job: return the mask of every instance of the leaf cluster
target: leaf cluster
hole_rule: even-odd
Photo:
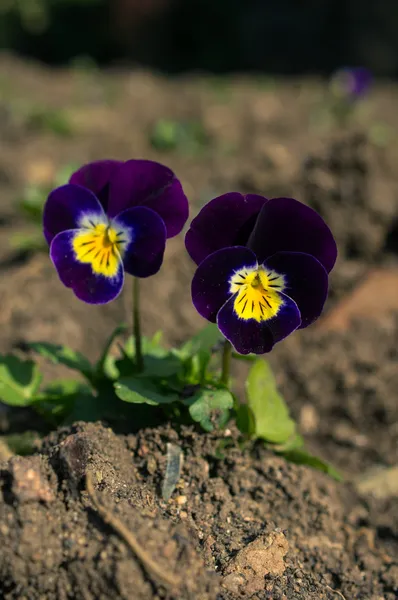
[[[44,342],[29,343],[29,351],[55,364],[62,365],[78,373],[78,378],[57,380],[45,385],[37,362],[25,356],[13,355],[0,356],[0,401],[11,406],[30,406],[46,419],[51,427],[79,420],[91,421],[104,420],[114,425],[124,424],[127,430],[134,430],[168,420],[174,423],[195,423],[207,432],[224,427],[233,417],[242,436],[242,443],[259,440],[276,453],[295,463],[308,465],[339,479],[339,474],[329,465],[305,450],[303,438],[299,434],[283,398],[279,392],[270,367],[267,362],[254,356],[241,356],[233,353],[233,358],[251,362],[246,385],[246,403],[240,403],[227,386],[220,383],[217,357],[222,341],[218,328],[212,323],[179,347],[170,349],[163,345],[161,332],[142,340],[144,368],[141,372],[137,368],[134,338],[125,336],[126,326],[118,326],[108,340],[99,359],[93,364],[84,355],[67,347]]]
[[[80,374],[79,378],[56,380],[43,385],[43,378],[37,363],[26,356],[10,355],[0,357],[0,401],[11,406],[30,406],[54,426],[80,419],[88,421],[103,419],[113,423],[132,418],[134,428],[139,424],[154,424],[157,418],[171,419],[177,422],[196,422],[206,431],[224,426],[228,420],[233,406],[233,397],[230,391],[219,383],[214,363],[214,348],[220,340],[219,330],[213,325],[207,327],[178,348],[168,349],[163,345],[161,332],[150,338],[143,338],[144,369],[140,373],[136,367],[134,338],[129,336],[123,343],[117,343],[117,352],[113,351],[114,343],[127,329],[123,326],[117,327],[110,337],[99,360],[94,365],[83,355],[68,347],[45,342],[29,343],[30,351],[55,364],[63,365]],[[136,405],[133,412],[130,405]],[[139,405],[145,410],[139,410]]]

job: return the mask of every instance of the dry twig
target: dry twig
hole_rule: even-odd
[[[105,523],[109,524],[119,535],[125,542],[130,549],[136,556],[147,573],[153,575],[163,583],[170,587],[175,588],[180,586],[181,580],[179,576],[165,572],[152,558],[149,554],[138,541],[134,535],[121,521],[117,516],[113,514],[101,504],[95,491],[93,483],[92,474],[88,471],[86,474],[86,488],[89,496],[98,512],[101,516]]]
[[[346,600],[345,596],[339,591],[337,590],[332,589],[330,586],[326,585],[326,588],[333,593],[338,595],[344,600]]]

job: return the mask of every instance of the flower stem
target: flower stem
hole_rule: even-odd
[[[139,279],[135,277],[133,279],[133,331],[135,347],[135,355],[136,367],[138,372],[142,372],[144,367],[142,348],[141,328],[140,317],[140,300]]]
[[[222,369],[221,373],[220,382],[228,387],[230,376],[230,372],[232,352],[232,345],[228,340],[224,340],[223,348],[222,353]]]

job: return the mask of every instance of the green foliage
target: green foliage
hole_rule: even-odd
[[[330,464],[317,457],[312,455],[303,449],[298,448],[282,453],[285,459],[296,464],[305,465],[309,466],[315,469],[325,473],[329,475],[338,481],[342,481],[342,477],[337,470],[333,468]]]
[[[184,408],[188,408],[188,413],[192,420],[200,424],[205,430],[210,431],[216,427],[222,427],[228,420],[233,404],[233,398],[229,391],[219,387],[218,379],[209,367],[212,359],[214,346],[220,341],[220,334],[216,326],[209,325],[177,349],[167,350],[161,344],[161,333],[156,334],[152,339],[143,338],[144,372],[119,379],[114,384],[116,395],[125,402],[138,404],[161,405],[179,405],[178,415],[185,415]],[[132,362],[134,358],[134,339],[129,337],[124,348],[125,358],[115,363],[118,368],[125,364],[126,357]]]
[[[135,377],[131,377],[121,378],[115,385],[116,395],[122,400],[126,402],[138,404],[147,404],[155,406],[161,404],[169,404],[178,400],[178,393],[167,393],[167,391],[162,389],[158,383],[148,378]]]
[[[230,391],[226,389],[220,389],[202,388],[187,401],[189,408],[189,413],[193,420],[201,425],[205,431],[211,431],[215,428],[224,427],[228,421],[233,404],[233,397]]]
[[[86,357],[80,353],[68,347],[45,342],[35,342],[29,344],[29,347],[38,354],[49,360],[54,364],[61,364],[73,370],[79,371],[81,373],[90,380],[93,372],[93,367]]]
[[[42,377],[36,364],[30,360],[25,360],[13,355],[0,356],[0,400],[4,403],[13,406],[29,406],[33,402],[40,385]]]
[[[55,380],[45,387],[40,393],[36,395],[34,403],[32,403],[33,408],[50,422],[55,425],[67,420],[70,414],[75,413],[75,407],[87,404],[93,396],[92,389],[88,385],[72,379],[66,380]],[[84,420],[91,420],[88,415],[84,415],[88,418],[80,417]]]
[[[105,344],[99,359],[94,365],[82,354],[68,347],[45,342],[30,343],[29,349],[52,363],[64,366],[80,374],[81,379],[61,379],[41,387],[42,377],[35,362],[11,355],[0,357],[0,401],[11,406],[30,406],[46,419],[51,427],[79,420],[91,421],[103,419],[113,423],[131,421],[132,427],[153,425],[159,417],[183,423],[195,423],[208,432],[225,427],[232,415],[246,440],[262,439],[270,449],[294,463],[307,465],[340,479],[339,475],[329,464],[305,451],[303,438],[298,434],[283,398],[277,390],[276,383],[268,363],[255,357],[250,357],[251,365],[246,384],[247,404],[240,404],[227,387],[220,383],[218,369],[214,362],[215,352],[219,348],[220,336],[217,326],[209,325],[178,348],[169,349],[163,346],[160,332],[149,338],[142,338],[144,370],[137,370],[134,338],[129,337],[114,350],[116,340],[125,333],[126,326],[122,325],[114,330]]]
[[[295,432],[295,422],[290,418],[288,410],[284,400],[277,390],[276,383],[268,363],[262,360],[257,360],[252,366],[246,383],[247,401],[247,410],[252,417],[250,421],[252,429],[250,431],[251,436],[263,439],[266,441],[278,444],[286,442]]]
[[[247,404],[243,405],[236,405],[236,419],[239,430],[253,439],[262,439],[270,449],[284,457],[288,461],[309,466],[326,473],[338,480],[342,480],[340,474],[330,465],[319,458],[312,455],[304,449],[304,439],[296,432],[296,425],[289,415],[288,409],[283,398],[277,389],[275,380],[270,367],[267,362],[261,359],[256,359],[251,368],[246,382]]]
[[[78,165],[74,163],[70,163],[63,166],[56,171],[54,178],[48,185],[31,185],[26,187],[19,201],[19,206],[21,211],[31,221],[41,226],[42,222],[43,207],[49,193],[55,188],[67,183],[71,175],[78,167]]]
[[[41,378],[37,365],[31,360],[27,361],[11,356],[4,357],[0,370],[0,400],[8,405],[31,406],[53,426],[76,419],[90,420],[103,419],[117,422],[123,415],[128,413],[128,405],[136,405],[136,411],[140,411],[139,404],[164,410],[164,416],[198,423],[208,431],[224,425],[229,417],[233,402],[229,391],[219,387],[217,374],[212,368],[213,349],[220,337],[217,328],[209,326],[179,348],[168,349],[162,345],[162,337],[160,332],[151,338],[142,338],[144,372],[136,372],[134,337],[128,337],[123,344],[118,343],[116,353],[114,349],[116,339],[125,332],[126,327],[122,325],[115,329],[105,344],[99,360],[94,365],[82,354],[68,347],[45,342],[37,342],[28,344],[29,350],[54,364],[62,365],[80,374],[86,382],[73,379],[55,381],[40,388]]]
[[[42,219],[44,204],[50,192],[55,188],[67,183],[72,173],[78,168],[78,164],[70,163],[62,167],[56,172],[53,180],[46,185],[40,184],[31,184],[26,187],[18,201],[18,205],[21,212],[31,224],[35,225],[35,231],[26,233],[24,232],[19,232],[13,235],[10,239],[10,245],[15,251],[22,252],[37,252],[48,251],[48,246],[43,236],[42,229]]]
[[[177,151],[188,154],[196,155],[206,150],[210,143],[209,137],[200,121],[177,121],[170,119],[158,119],[149,132],[149,140],[153,148],[161,152]]]
[[[179,356],[187,358],[191,358],[200,351],[207,352],[211,351],[213,347],[214,347],[221,342],[223,338],[218,328],[215,324],[210,323],[189,340],[182,345],[179,350]]]
[[[70,120],[66,112],[59,109],[51,109],[47,107],[36,107],[30,110],[26,118],[26,125],[29,129],[45,133],[50,133],[60,137],[69,137],[73,135],[74,131]]]

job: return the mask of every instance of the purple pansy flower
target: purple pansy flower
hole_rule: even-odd
[[[140,278],[156,274],[162,264],[166,239],[177,235],[182,229],[188,217],[188,201],[179,181],[171,170],[161,164],[147,160],[130,160],[126,162],[104,160],[85,165],[71,176],[69,184],[60,187],[51,192],[45,204],[43,217],[44,235],[50,247],[50,255],[63,284],[71,288],[78,298],[90,304],[104,304],[116,298],[123,287],[125,272]]]
[[[364,67],[346,67],[337,71],[332,77],[331,82],[332,90],[339,96],[350,100],[354,100],[366,94],[370,87],[373,79],[370,71]]]
[[[298,328],[308,327],[321,313],[328,292],[328,274],[336,262],[337,250],[332,233],[324,221],[314,210],[292,198],[279,198],[269,199],[253,194],[228,193],[210,201],[193,220],[185,238],[186,247],[192,259],[199,265],[192,281],[192,298],[197,311],[206,319],[217,324],[222,333],[241,354],[255,353],[262,354],[270,351],[275,343],[281,340]]]

